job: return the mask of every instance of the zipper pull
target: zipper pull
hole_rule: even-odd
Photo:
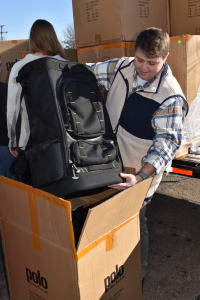
[[[76,179],[80,178],[76,176],[76,173],[79,173],[81,171],[79,170],[78,169],[75,165],[75,164],[72,163],[71,166],[73,174],[73,175],[72,179]]]
[[[80,172],[76,166],[74,166],[76,165],[72,163],[71,167],[72,165],[72,169],[74,169],[77,173],[79,171]]]

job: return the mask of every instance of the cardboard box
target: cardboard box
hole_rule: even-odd
[[[184,158],[188,156],[188,152],[189,148],[193,145],[191,144],[200,143],[200,139],[193,139],[191,140],[181,148],[180,149],[174,158],[175,159],[180,159]]]
[[[200,36],[182,36],[178,37],[173,37],[169,39],[171,39],[170,46],[170,54],[167,61],[172,70],[173,75],[175,76],[181,87],[183,92],[185,95],[189,105],[190,105],[195,98],[196,98],[198,89],[200,84]]]
[[[125,44],[126,52],[126,56],[129,57],[135,57],[135,42],[126,42]]]
[[[28,49],[28,40],[10,40],[6,41],[0,41],[0,52],[1,60],[3,64],[3,67],[4,71],[2,72],[2,76],[1,80],[2,82],[6,82],[11,69],[14,63],[19,60],[22,59],[22,52],[26,52]]]
[[[66,59],[68,59],[70,61],[74,62],[78,62],[77,51],[77,49],[64,49],[65,55],[66,55]]]
[[[114,196],[117,191],[110,189],[105,192],[85,198],[73,199],[67,201],[31,187],[6,178],[0,177],[0,205],[1,225],[3,242],[11,300],[21,299],[26,300],[53,300],[57,299],[76,300],[142,300],[141,275],[140,244],[139,211],[152,180],[148,179]],[[87,215],[76,250],[75,246],[71,210],[81,205],[90,206]]]
[[[77,49],[78,57],[78,62],[83,63],[90,63],[103,62],[109,60],[113,58],[117,58],[121,57],[126,56],[125,46],[125,42],[121,42],[117,43],[113,43],[95,46],[89,47],[79,48]]]
[[[24,56],[25,58],[27,54],[32,53],[29,51],[24,51],[26,52],[21,52],[21,57],[23,60]]]
[[[170,8],[171,30],[171,36],[182,35],[190,34],[191,35],[199,35],[200,33],[200,1],[198,0],[170,0]]]
[[[168,0],[95,0],[91,1],[85,0],[73,0],[73,9],[76,43],[77,47],[82,47],[101,44],[111,43],[121,41],[135,41],[140,32],[145,29],[152,26],[162,28],[167,31],[169,31],[169,4]]]

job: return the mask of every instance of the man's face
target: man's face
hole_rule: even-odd
[[[0,60],[0,78],[1,80],[1,76],[3,69],[1,59]]]
[[[167,58],[168,55],[168,53],[164,59],[162,57],[150,58],[148,58],[139,48],[136,50],[135,57],[135,67],[137,72],[141,79],[148,81],[150,80],[159,73],[161,69]]]

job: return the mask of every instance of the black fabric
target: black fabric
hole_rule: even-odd
[[[9,140],[7,134],[7,121],[6,117],[7,107],[7,84],[0,82],[0,145],[7,146],[8,146]]]
[[[70,198],[73,198],[74,193],[76,193],[75,197],[81,197],[86,196],[90,194],[95,194],[97,193],[96,188],[99,192],[99,188],[103,188],[115,183],[122,183],[123,181],[119,174],[121,169],[121,167],[119,164],[119,168],[113,169],[108,169],[105,171],[96,171],[85,173],[77,179],[70,178],[70,177],[51,184],[52,185],[47,185],[41,188],[45,191],[63,198],[68,197],[70,194]]]
[[[82,166],[80,167],[108,163],[115,160],[117,155],[117,150],[116,152],[115,146],[107,141],[94,142],[86,141],[77,141],[72,144],[73,150],[73,159],[75,164],[76,162],[76,166]]]
[[[25,152],[26,159],[28,160],[32,177],[34,187],[39,187],[63,178],[64,174],[64,167],[61,152],[61,143],[56,140],[44,143],[31,148]]]
[[[42,59],[31,62],[23,67],[19,72],[17,79],[23,87],[23,92],[29,120],[30,130],[30,137],[29,142],[25,150],[25,156],[30,168],[32,182],[34,187],[40,188],[53,194],[62,197],[72,194],[78,191],[82,191],[121,182],[123,181],[119,174],[123,169],[122,163],[115,134],[113,132],[109,117],[100,92],[96,82],[96,78],[91,68],[85,66],[81,64],[62,61],[51,58],[42,58]]]
[[[124,105],[120,119],[119,125],[121,126],[127,131],[131,134],[141,139],[152,140],[155,135],[155,133],[152,127],[151,123],[152,117],[155,111],[159,108],[160,104],[155,101],[142,96],[141,95],[137,93],[132,93]],[[142,115],[142,120],[141,118]]]
[[[62,110],[63,118],[68,131],[71,135],[76,136],[89,137],[93,137],[101,135],[105,132],[105,125],[103,113],[103,109],[101,101],[101,96],[94,85],[84,79],[70,79],[66,77],[62,80],[60,88],[60,94],[64,96],[59,98],[64,102],[63,106],[65,110]],[[69,113],[66,119],[66,112]]]

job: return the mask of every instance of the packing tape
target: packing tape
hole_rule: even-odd
[[[41,251],[40,237],[39,230],[38,218],[37,214],[37,210],[35,196],[31,187],[29,187],[28,196],[29,201],[29,205],[31,221],[32,231],[33,245],[36,250]]]
[[[32,230],[33,244],[35,249],[41,252],[40,238],[38,220],[37,213],[37,209],[36,205],[35,196],[39,197],[63,209],[65,209],[66,213],[69,231],[70,240],[71,248],[73,253],[73,257],[77,256],[76,255],[76,252],[74,234],[72,222],[71,209],[71,202],[62,199],[43,191],[36,189],[24,184],[4,177],[0,177],[0,182],[19,189],[28,193],[29,204],[31,220]]]
[[[182,42],[188,41],[189,37],[193,36],[191,35],[187,35],[183,36],[180,36],[170,37],[170,41],[175,40],[179,40],[184,41]]]
[[[114,244],[113,233],[112,232],[108,234],[107,234],[105,242],[106,242],[106,252],[107,252],[113,249],[114,248]]]
[[[124,44],[125,49],[133,47],[135,47],[135,42],[124,42],[125,46]]]
[[[92,51],[99,52],[103,50],[106,50],[119,48],[124,47],[125,49],[125,42],[119,42],[121,43],[116,43],[106,44],[95,46],[80,48],[77,49],[77,54],[79,55]]]
[[[101,243],[104,241],[105,241],[106,252],[112,250],[114,247],[114,241],[113,237],[114,233],[121,229],[123,227],[130,222],[136,218],[139,218],[139,212],[137,215],[129,219],[114,229],[110,232],[106,234],[94,242],[89,245],[85,248],[79,252],[77,254],[74,259],[77,261],[84,257],[87,254]]]

